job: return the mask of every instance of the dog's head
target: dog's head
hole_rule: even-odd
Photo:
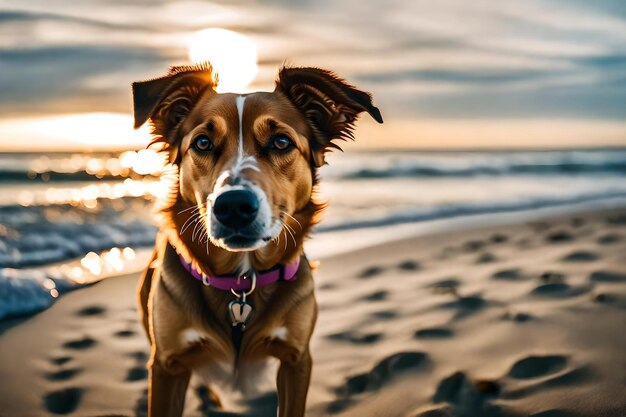
[[[265,246],[283,232],[283,224],[309,206],[316,181],[316,169],[323,164],[325,151],[337,146],[333,141],[351,137],[351,129],[359,113],[365,111],[382,124],[381,113],[373,105],[369,94],[358,90],[330,72],[315,68],[281,68],[274,92],[260,92],[244,95],[215,93],[216,79],[209,64],[196,66],[174,67],[163,77],[133,84],[135,128],[151,120],[155,141],[164,144],[171,163],[178,167],[178,192],[179,207],[188,207],[191,212],[196,208],[205,230],[204,234],[212,244],[230,251],[252,251]]]

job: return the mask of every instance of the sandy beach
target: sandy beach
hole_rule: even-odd
[[[357,417],[496,417],[618,417],[626,415],[625,376],[626,354],[626,210],[608,210],[549,217],[542,220],[443,233],[400,240],[321,259],[316,276],[320,314],[312,345],[314,365],[307,415]],[[74,416],[145,416],[147,340],[136,319],[135,292],[137,274],[110,278],[64,296],[50,308],[30,318],[6,326],[0,337],[0,417]],[[275,416],[275,395],[270,391],[264,397],[237,405],[238,413],[215,410],[202,386],[193,380],[188,393],[186,416]]]

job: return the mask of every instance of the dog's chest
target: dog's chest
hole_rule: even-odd
[[[239,362],[236,367],[234,362],[215,361],[199,366],[193,370],[194,375],[205,384],[217,387],[221,390],[226,390],[239,391],[246,397],[253,398],[273,388],[273,382],[275,378],[278,366],[278,360],[271,357],[247,362]]]
[[[264,357],[255,354],[253,359],[241,355],[236,362],[230,349],[220,349],[220,355],[210,347],[216,347],[216,339],[211,337],[208,333],[202,330],[191,327],[183,330],[179,333],[179,349],[183,351],[195,345],[202,347],[199,360],[193,361],[192,370],[195,376],[205,384],[228,390],[239,391],[247,397],[253,397],[273,388],[279,361],[270,355]],[[269,332],[268,339],[281,340],[287,340],[288,334],[286,327],[278,327]]]

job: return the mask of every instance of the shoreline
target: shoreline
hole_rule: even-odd
[[[520,210],[468,215],[422,221],[418,221],[375,227],[365,227],[338,231],[318,232],[313,231],[311,237],[305,241],[305,252],[309,258],[319,260],[381,245],[398,240],[410,239],[495,226],[502,226],[544,219],[551,219],[561,216],[616,210],[626,208],[626,198],[616,197],[593,201],[587,201],[574,204]],[[152,247],[134,247],[133,260],[123,259],[123,267],[118,270],[109,270],[101,275],[90,274],[88,268],[83,268],[80,280],[76,281],[69,271],[76,267],[81,267],[82,258],[72,259],[51,264],[16,269],[16,271],[31,271],[39,275],[44,274],[65,286],[58,298],[62,297],[69,292],[79,290],[98,282],[114,277],[142,272],[152,253]],[[0,319],[0,335],[9,328],[45,310],[57,301],[57,297],[51,297],[49,305],[36,311],[12,314]],[[98,253],[102,263],[108,250]]]

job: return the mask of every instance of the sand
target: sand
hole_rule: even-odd
[[[552,217],[537,221],[430,235],[391,242],[323,259],[316,275],[320,315],[312,346],[314,368],[307,416],[384,417],[494,416],[575,417],[625,417],[626,411],[626,209]],[[63,296],[53,307],[31,318],[7,325],[0,339],[0,417],[65,415],[76,416],[145,416],[147,341],[137,322],[134,296],[137,274],[110,279]],[[243,414],[215,411],[203,388],[192,380],[185,416],[275,416],[275,395],[271,393],[248,403],[249,411]]]

